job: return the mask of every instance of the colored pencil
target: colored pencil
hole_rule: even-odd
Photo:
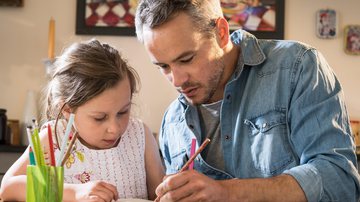
[[[198,149],[194,154],[194,155],[190,157],[190,158],[182,168],[180,171],[181,172],[185,171],[188,167],[194,160],[197,156],[197,155],[201,153],[201,152],[207,145],[210,141],[211,140],[207,138],[207,139],[204,140],[204,141]]]
[[[50,164],[51,166],[55,166],[55,160],[54,149],[53,144],[52,133],[50,124],[49,123],[47,127],[48,131],[48,136],[49,144],[50,160]]]
[[[201,152],[207,145],[210,141],[209,137],[208,139],[207,137],[198,149],[194,154],[194,155],[190,157],[190,158],[182,168],[179,172],[179,173],[185,171],[194,160],[197,156],[197,155],[201,153]],[[153,201],[155,202],[159,201],[161,196],[157,196],[157,198]]]
[[[42,146],[41,148],[41,143],[39,135],[39,127],[37,121],[34,119],[32,120],[34,125],[33,135],[35,142],[34,140],[34,145],[36,149],[35,152],[35,154],[38,158],[39,164],[37,165],[45,165],[45,161]]]
[[[31,146],[29,149],[29,157],[30,165],[36,165],[35,160],[34,152],[33,151]]]
[[[191,146],[190,153],[190,157],[192,157],[194,155],[196,147],[196,138],[192,138]],[[189,170],[192,170],[194,166],[194,162],[192,162],[189,166]]]
[[[66,127],[65,134],[64,134],[62,142],[59,156],[56,160],[56,166],[60,166],[62,162],[64,154],[65,154],[65,149],[67,141],[68,141],[72,126],[74,121],[75,115],[72,113],[71,113]]]
[[[68,147],[63,159],[61,163],[61,166],[65,166],[64,165],[70,155],[71,152],[74,144],[77,138],[78,134],[79,133],[75,132],[74,135],[73,135]]]
[[[31,126],[27,126],[26,128],[27,136],[29,141],[29,145],[32,152],[32,156],[34,157],[33,161],[34,159],[34,164],[35,166],[37,161],[38,162],[36,155],[34,154],[35,148],[33,143],[34,141],[34,139],[31,133],[31,128],[32,128]]]

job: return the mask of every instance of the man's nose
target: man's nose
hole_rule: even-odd
[[[182,86],[185,82],[187,82],[189,77],[187,72],[183,70],[180,68],[174,67],[171,72],[169,80],[171,81],[174,86],[174,87],[178,88]]]

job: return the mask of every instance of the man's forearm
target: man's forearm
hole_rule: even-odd
[[[292,176],[288,175],[280,175],[280,176],[268,178],[241,179],[224,180],[220,182],[225,188],[229,192],[226,194],[229,198],[228,202],[247,201],[300,201],[307,201],[304,193],[302,189],[296,180]]]

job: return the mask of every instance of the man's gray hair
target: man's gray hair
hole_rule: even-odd
[[[178,14],[183,13],[187,14],[192,20],[193,25],[199,32],[203,32],[205,36],[210,37],[214,35],[213,30],[215,23],[216,19],[223,16],[220,4],[220,0],[140,0],[137,9],[135,19],[136,32],[138,40],[143,43],[143,31],[144,27],[152,29],[165,23],[170,20]]]

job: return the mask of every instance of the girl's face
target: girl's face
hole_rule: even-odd
[[[129,120],[131,104],[131,93],[129,80],[127,78],[117,83],[113,88],[108,89],[79,107],[77,109],[75,113],[75,125],[79,135],[79,140],[88,147],[94,149],[106,149],[111,148],[117,145],[122,135],[126,130]]]

